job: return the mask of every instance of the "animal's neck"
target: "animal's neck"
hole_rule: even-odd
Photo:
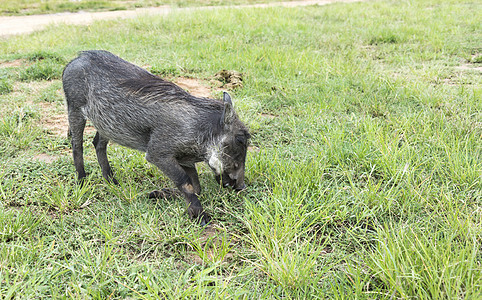
[[[218,175],[223,173],[223,165],[222,161],[223,147],[224,137],[222,136],[221,136],[216,139],[212,140],[210,144],[208,144],[206,154],[205,160],[206,162]]]

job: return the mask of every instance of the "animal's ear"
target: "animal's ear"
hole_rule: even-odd
[[[221,119],[221,125],[224,127],[230,125],[234,121],[235,117],[235,113],[234,109],[230,95],[226,92],[224,92],[223,95],[224,108],[223,113]]]

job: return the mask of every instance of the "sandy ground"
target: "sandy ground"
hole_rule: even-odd
[[[70,24],[85,25],[93,22],[97,20],[104,20],[120,18],[133,18],[142,15],[165,15],[174,11],[214,9],[224,8],[233,6],[220,6],[185,8],[175,8],[168,6],[162,6],[150,8],[141,8],[133,10],[118,11],[96,12],[63,13],[42,15],[20,16],[6,16],[0,17],[0,36],[5,36],[28,33],[40,30],[51,24]],[[244,8],[249,7],[259,7],[259,8],[280,6],[285,7],[290,7],[316,5],[325,5],[336,2],[347,3],[362,1],[364,0],[299,0],[301,1],[281,2],[277,2],[265,4],[261,4],[234,6]]]

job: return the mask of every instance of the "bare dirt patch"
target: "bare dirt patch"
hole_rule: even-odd
[[[54,156],[43,153],[39,154],[38,154],[32,157],[32,160],[45,162],[49,164],[54,162],[55,161],[60,157],[58,156]]]
[[[17,67],[21,66],[25,64],[25,60],[21,59],[15,59],[17,60],[10,61],[6,61],[0,62],[0,67],[2,68]]]
[[[172,81],[180,87],[197,97],[201,97],[212,98],[212,96],[211,89],[206,86],[203,82],[197,79],[183,77],[179,77],[172,80]]]
[[[48,133],[58,136],[62,136],[67,137],[68,131],[68,127],[67,116],[65,115],[55,115],[45,116],[45,114],[42,118],[41,123],[44,128],[47,129]]]
[[[248,146],[247,150],[250,152],[256,152],[256,153],[260,152],[260,151],[259,147],[251,145],[249,146]]]
[[[68,123],[67,112],[59,113],[54,113],[57,109],[55,103],[41,102],[37,104],[40,108],[41,114],[41,119],[40,123],[42,127],[46,129],[49,133],[56,136],[60,136],[67,137],[69,127]],[[91,124],[87,123],[86,128],[85,126],[84,134],[91,135],[95,132],[95,128]]]
[[[67,117],[66,113],[57,113],[55,112],[57,109],[55,104],[46,102],[41,102],[37,104],[40,108],[41,115],[41,119],[40,124],[50,133],[57,136],[62,136],[66,137],[68,130],[68,124]]]
[[[261,113],[260,115],[265,118],[270,119],[270,120],[275,118],[278,116],[268,113]]]
[[[34,99],[38,99],[40,94],[52,85],[53,81],[33,81],[29,82],[19,81],[15,81],[13,85],[13,95],[18,96],[25,100],[25,104],[33,106],[38,106],[38,104],[34,103]]]
[[[204,81],[200,79],[184,77],[171,78],[167,79],[173,82],[177,85],[191,94],[197,97],[213,98],[213,92],[216,92],[228,90],[233,90],[238,88],[242,88],[242,73],[235,71],[222,70],[214,75],[214,77],[208,82]]]

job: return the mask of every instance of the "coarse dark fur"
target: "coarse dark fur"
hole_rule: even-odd
[[[106,150],[109,139],[124,146],[146,152],[146,159],[161,169],[176,185],[186,199],[190,216],[194,218],[200,218],[201,223],[207,223],[209,218],[204,211],[198,198],[201,190],[195,163],[205,161],[214,170],[216,179],[225,186],[230,186],[238,190],[244,189],[244,172],[247,147],[250,136],[246,127],[238,118],[233,108],[230,96],[224,92],[223,101],[196,97],[188,93],[173,83],[164,80],[106,51],[84,51],[66,66],[62,77],[68,112],[69,128],[72,139],[73,157],[79,181],[85,177],[83,157],[83,131],[88,118],[97,130],[93,143],[103,175],[109,181],[117,183],[108,161]],[[155,191],[150,195],[159,195],[161,192]]]

